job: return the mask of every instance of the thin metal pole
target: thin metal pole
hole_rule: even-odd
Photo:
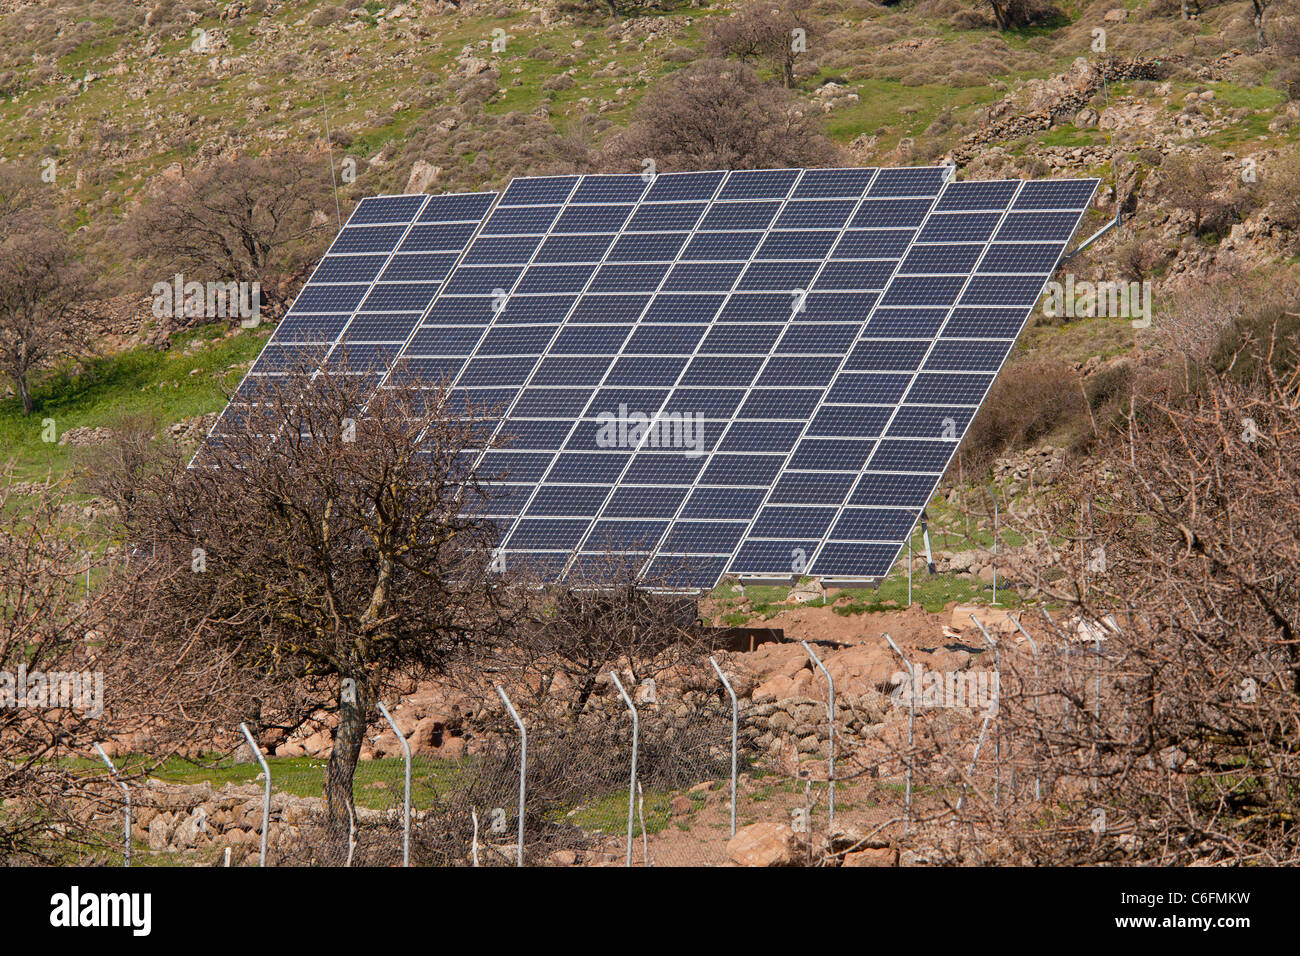
[[[829,823],[833,825],[835,816],[835,752],[834,733],[835,711],[835,693],[833,680],[829,672],[821,660],[815,653],[807,641],[801,641],[802,645],[813,662],[822,672],[828,682],[828,743],[829,751],[828,768],[829,790]]]
[[[997,497],[992,485],[989,486],[994,510],[994,519],[992,549],[993,585],[992,605],[997,607],[997,558],[999,511]]]
[[[524,821],[526,794],[527,736],[525,726],[513,705],[500,685],[496,685],[496,689],[512,718],[520,730],[521,745],[518,812],[518,835],[517,866],[522,868],[524,860]]]
[[[245,723],[241,722],[239,726],[258,760],[263,770],[265,780],[259,863],[259,867],[265,866],[269,821],[269,806],[271,795],[271,776],[269,768],[255,740]]]
[[[115,781],[122,790],[124,797],[124,867],[130,867],[132,856],[132,814],[129,787],[120,779],[117,769],[98,742],[93,745],[103,761],[108,767]]]
[[[634,703],[624,688],[616,672],[610,671],[611,676],[632,715],[633,725],[633,739],[631,769],[631,774],[629,787],[626,866],[630,868],[632,864],[632,855],[638,747],[639,727],[639,718]]]
[[[714,657],[710,656],[710,662],[731,699],[732,705],[731,758],[731,835],[734,839],[736,832],[737,765],[738,757],[738,705],[737,698],[731,685]]]
[[[994,651],[997,682],[997,689],[996,694],[1000,698],[1001,681],[1000,670],[1000,651],[997,644],[992,638],[982,623],[972,614],[971,619],[979,629]],[[1000,723],[995,735],[995,786],[994,799],[995,808],[999,805],[1000,791]],[[1000,700],[995,700],[994,708],[991,715],[997,714]]]
[[[342,228],[341,211],[338,194],[337,180],[332,159],[332,145],[325,94],[322,89],[322,108],[325,126],[327,146],[333,190],[336,204],[336,214],[340,228]]]
[[[411,812],[411,796],[412,754],[408,743],[386,707],[382,702],[377,703],[379,710],[394,732],[404,751],[405,772],[404,777],[403,830],[403,867],[409,867],[410,863],[409,855]]]
[[[1013,618],[1015,625],[1030,644],[1034,655],[1034,712],[1036,719],[1038,715],[1038,705],[1037,701],[1039,684],[1039,663],[1038,659],[1039,649],[1033,638],[1021,624],[1019,619]],[[1041,773],[1040,762],[1036,757],[1035,762],[1035,800],[1041,802]],[[1037,745],[1034,746],[1037,752]]]
[[[918,689],[916,685],[916,679],[913,666],[889,634],[885,633],[883,637],[902,660],[909,676],[909,694],[908,753],[906,765],[905,818],[905,832],[910,830],[912,799],[912,751],[914,739],[915,702]]]

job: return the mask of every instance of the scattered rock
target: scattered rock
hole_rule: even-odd
[[[799,865],[803,861],[806,848],[799,836],[786,824],[762,821],[742,828],[727,844],[728,857],[734,863],[741,866],[758,867],[778,867]]]

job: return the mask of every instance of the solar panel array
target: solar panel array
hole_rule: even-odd
[[[899,169],[820,169],[543,177],[513,180],[503,194],[381,197],[362,201],[250,373],[250,380],[279,371],[298,349],[329,344],[326,366],[374,376],[377,386],[450,384],[458,400],[503,411],[494,434],[507,445],[473,454],[479,475],[495,477],[484,513],[498,524],[505,565],[524,562],[554,579],[598,569],[611,551],[632,557],[653,586],[708,589],[725,574],[777,580],[806,574],[832,581],[874,581],[888,573],[1090,202],[1096,180],[952,182],[946,167]]]

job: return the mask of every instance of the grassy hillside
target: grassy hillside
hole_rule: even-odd
[[[669,0],[642,15],[614,21],[599,3],[576,1],[424,3],[169,0],[140,5],[124,0],[10,1],[0,6],[0,162],[45,163],[68,228],[108,289],[140,296],[158,276],[141,274],[111,232],[173,163],[195,164],[284,145],[319,151],[321,178],[330,176],[324,136],[326,110],[345,203],[367,194],[402,191],[417,162],[435,168],[429,191],[499,188],[513,175],[557,168],[571,139],[597,146],[626,125],[647,88],[703,55],[710,24],[735,13],[741,2],[686,3]],[[796,65],[796,94],[824,114],[824,129],[845,151],[846,163],[935,163],[1007,115],[1032,113],[1048,86],[1081,56],[1097,62],[1097,29],[1105,30],[1105,55],[1167,57],[1165,80],[1114,83],[1091,98],[1090,109],[1116,108],[1114,127],[1067,118],[979,146],[965,174],[1123,176],[1142,186],[1170,151],[1203,144],[1223,153],[1228,165],[1256,156],[1266,172],[1300,136],[1299,112],[1282,91],[1276,55],[1257,46],[1246,3],[1205,4],[1199,17],[1185,22],[1165,0],[1065,0],[1053,16],[1027,28],[999,31],[975,0],[922,0],[883,7],[867,0],[818,0],[809,7],[808,51]],[[0,441],[26,476],[67,466],[69,447],[41,441],[46,418],[58,429],[106,425],[123,413],[147,411],[170,423],[218,409],[266,333],[224,334],[213,327],[179,336],[165,352],[137,349],[66,363],[37,382],[35,415],[25,420],[12,398],[0,400]],[[1124,319],[1080,319],[1030,329],[1012,360],[1050,360],[1069,366],[1126,354],[1142,341]],[[1160,246],[1157,280],[1202,272],[1223,236],[1183,236],[1165,203],[1142,192],[1127,232]],[[1265,247],[1253,267],[1264,283],[1296,260]],[[1114,273],[1109,239],[1073,268]],[[1251,186],[1248,215],[1264,203]],[[1158,283],[1156,309],[1167,300]]]

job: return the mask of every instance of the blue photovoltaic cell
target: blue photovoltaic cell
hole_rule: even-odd
[[[1090,201],[1097,181],[950,181],[950,168],[914,169],[771,170],[521,178],[496,194],[376,197],[361,202],[238,391],[241,401],[255,400],[259,381],[333,350],[326,366],[370,380],[449,386],[452,409],[495,409],[485,422],[507,446],[464,459],[499,497],[476,508],[494,519],[507,566],[580,581],[603,572],[606,548],[627,555],[651,587],[711,588],[721,575],[874,579],[887,573]]]
[[[647,183],[640,175],[611,175],[596,177],[584,177],[570,198],[571,203],[610,203],[633,202],[641,198],[646,189]]]
[[[917,239],[922,242],[985,242],[997,227],[1002,218],[1002,213],[951,213],[932,215],[920,232]]]
[[[1069,181],[1046,181],[1028,182],[1024,184],[1012,208],[1016,210],[1049,209],[1085,210],[1097,185],[1096,180],[1071,180]]]
[[[1032,305],[1038,298],[1046,278],[1045,274],[1030,276],[1015,276],[1003,275],[991,276],[977,275],[973,277],[961,296],[960,302],[961,306],[1002,305]]]
[[[610,235],[552,235],[543,242],[538,250],[534,261],[541,263],[599,263],[605,256],[610,247]]]
[[[777,198],[786,196],[795,180],[800,176],[800,170],[743,170],[732,172],[721,189],[719,198],[723,200]]]
[[[917,245],[912,248],[899,266],[899,274],[969,274],[983,255],[984,246],[975,244],[939,244],[937,245]]]
[[[978,271],[982,273],[1047,273],[1053,269],[1062,252],[1060,244],[1050,243],[995,243],[989,246],[988,251],[979,262]]]
[[[809,201],[789,200],[773,224],[776,229],[837,229],[843,226],[854,210],[857,201],[845,200],[827,200]]]
[[[711,172],[685,173],[655,178],[644,198],[647,203],[671,202],[685,200],[703,200],[711,197],[725,177],[725,173],[718,171]]]
[[[406,226],[382,226],[352,227],[344,227],[331,245],[329,252],[337,254],[391,251],[406,231]]]
[[[1028,308],[957,308],[944,328],[944,335],[951,337],[988,338],[1001,338],[1014,339],[1018,334],[1029,313]]]
[[[925,370],[943,370],[960,371],[964,370],[995,371],[1000,367],[1012,345],[1012,341],[979,341],[943,339],[937,342],[924,363]]]
[[[558,176],[554,177],[521,178],[513,180],[501,197],[500,205],[541,205],[561,203],[568,198],[580,178],[576,176]]]
[[[780,210],[780,202],[715,202],[709,208],[698,228],[709,230],[762,230],[768,227],[773,217]]]
[[[895,259],[907,250],[915,235],[915,229],[852,229],[845,232],[834,247],[833,254],[834,258],[851,259]]]
[[[969,182],[955,182],[949,185],[935,208],[936,212],[986,210],[1004,210],[1020,184],[1014,181],[971,181]]]
[[[326,256],[320,263],[312,277],[314,282],[369,282],[375,279],[389,258],[386,254],[378,255],[338,255]]]
[[[461,249],[477,229],[477,223],[452,223],[448,224],[416,225],[412,227],[402,240],[398,252],[455,251]]]
[[[499,207],[492,214],[484,225],[483,230],[484,235],[541,234],[546,232],[559,214],[561,206],[511,207]]]
[[[693,229],[709,205],[705,202],[682,202],[680,203],[646,204],[640,205],[625,227],[626,232],[666,231],[687,230]]]
[[[855,169],[818,169],[806,170],[800,179],[792,195],[795,199],[812,198],[859,197],[870,182],[875,170],[870,168],[857,168]]]
[[[349,225],[389,223],[409,223],[425,203],[425,197],[413,195],[398,195],[400,196],[372,197],[361,200],[349,221]]]
[[[1079,217],[1077,213],[1026,213],[1014,212],[1008,215],[994,238],[999,242],[1024,241],[1048,241],[1065,243],[1073,233],[1077,225]]]
[[[886,199],[874,200],[868,199],[862,203],[850,223],[854,227],[872,228],[891,227],[918,227],[923,223],[933,205],[933,199]]]
[[[873,197],[894,196],[935,196],[951,174],[952,169],[944,167],[929,167],[927,168],[911,168],[881,169],[869,188],[867,194]]]
[[[446,195],[430,197],[418,219],[419,223],[458,222],[479,222],[494,202],[495,195],[491,193],[469,194]]]

